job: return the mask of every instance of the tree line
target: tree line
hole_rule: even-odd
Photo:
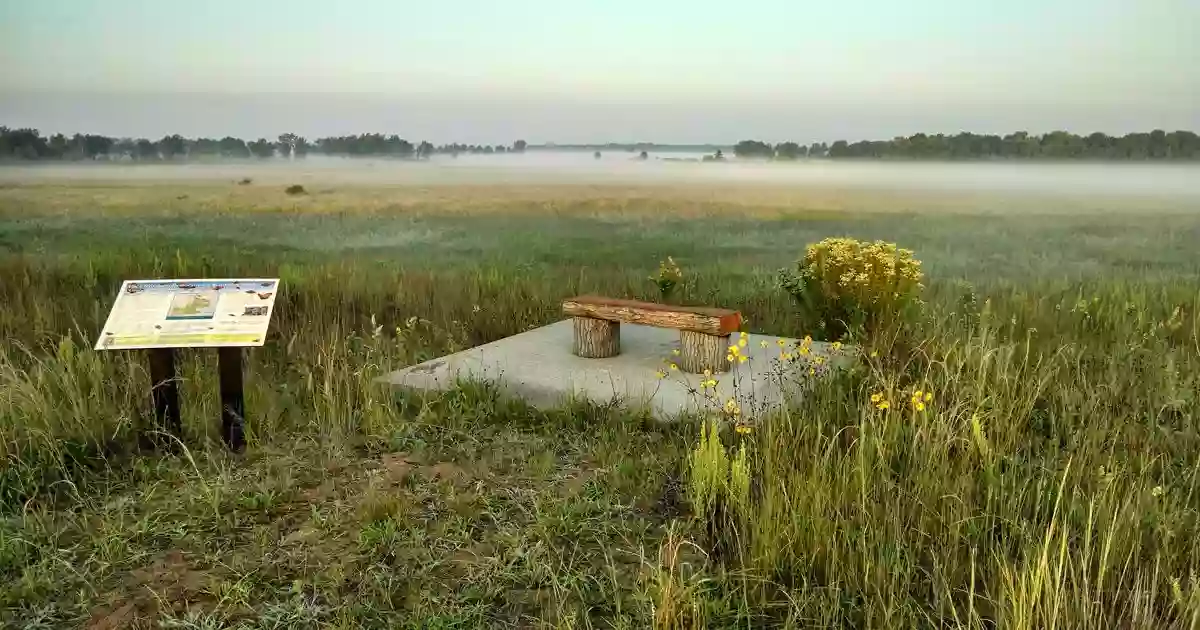
[[[189,139],[175,133],[156,140],[144,138],[119,138],[90,134],[44,136],[36,129],[24,128],[14,129],[0,126],[0,160],[170,160],[210,157],[233,158],[302,158],[311,153],[333,156],[377,156],[420,160],[436,155],[522,153],[528,149],[558,149],[567,147],[550,144],[531,147],[522,139],[507,145],[448,144],[436,146],[426,140],[414,143],[398,136],[375,133],[321,138],[312,141],[288,132],[272,140],[264,138],[249,141],[234,137]],[[741,140],[732,149],[737,157],[782,160],[806,158],[922,159],[953,160],[996,159],[1200,160],[1200,136],[1191,131],[1156,131],[1113,136],[1098,132],[1083,136],[1061,131],[1037,135],[1019,131],[1005,136],[965,133],[952,135],[920,133],[890,140],[801,144],[787,141],[773,145],[759,140]],[[604,146],[626,148],[671,146],[649,144],[625,145],[613,144]]]
[[[85,160],[118,159],[139,161],[168,160],[208,157],[235,158],[302,158],[311,153],[333,156],[375,156],[417,159],[427,158],[435,154],[471,154],[522,153],[528,145],[523,139],[508,145],[445,144],[438,147],[427,141],[413,143],[396,135],[366,134],[320,138],[313,141],[292,133],[282,134],[273,140],[264,138],[248,141],[234,137],[189,139],[177,134],[168,135],[156,140],[144,138],[114,138],[101,135],[85,134],[43,136],[38,130],[27,128],[16,129],[0,126],[0,159],[15,160]]]
[[[1098,132],[1083,136],[1061,131],[1037,135],[1026,132],[1017,132],[1002,136],[967,133],[952,135],[920,133],[890,140],[849,142],[840,139],[832,144],[818,143],[808,145],[786,142],[773,145],[757,140],[744,140],[734,145],[734,152],[738,157],[789,160],[804,158],[934,159],[943,160],[992,159],[1085,159],[1108,160],[1200,160],[1200,136],[1193,132],[1155,130],[1147,133],[1130,133],[1123,136],[1111,136]]]

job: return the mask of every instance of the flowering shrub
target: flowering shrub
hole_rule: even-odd
[[[893,318],[905,316],[921,305],[920,295],[923,289],[920,261],[913,258],[911,251],[883,241],[868,243],[848,238],[828,238],[808,247],[804,257],[798,262],[795,271],[783,269],[779,275],[780,284],[808,314],[816,318],[829,336],[835,339],[856,328],[874,329]]]
[[[658,289],[663,300],[669,299],[677,285],[682,281],[683,273],[672,257],[668,257],[665,261],[660,262],[660,266],[656,275],[650,277]]]

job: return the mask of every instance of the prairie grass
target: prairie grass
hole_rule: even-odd
[[[1200,256],[1200,215],[1177,208],[949,212],[950,198],[925,213],[919,199],[834,209],[789,193],[786,201],[720,201],[718,193],[553,189],[312,191],[302,199],[233,183],[217,186],[15,186],[0,191],[0,619],[14,627],[335,628],[413,627],[696,628],[743,627],[1200,628]],[[670,255],[685,270],[673,300],[738,307],[754,331],[803,336],[814,324],[801,320],[773,275],[822,237],[892,240],[914,251],[928,273],[928,311],[920,321],[861,340],[862,360],[824,381],[786,413],[757,420],[753,433],[719,435],[732,460],[746,448],[742,521],[708,519],[687,497],[700,424],[660,425],[617,408],[582,406],[539,412],[474,385],[433,399],[401,395],[371,383],[386,371],[558,320],[561,298],[584,291],[655,300],[659,290],[647,277]],[[120,281],[129,277],[280,276],[284,281],[267,346],[248,353],[248,454],[230,457],[217,442],[215,355],[182,352],[183,438],[177,455],[159,456],[138,448],[150,412],[144,356],[90,351]],[[923,412],[908,402],[916,389],[932,394]]]

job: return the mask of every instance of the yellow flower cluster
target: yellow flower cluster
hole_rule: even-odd
[[[813,341],[811,336],[807,335],[798,343],[794,353],[785,351],[786,343],[783,339],[777,340],[777,343],[781,349],[779,357],[779,361],[791,361],[797,356],[809,356],[811,353],[811,348]],[[818,366],[824,360],[817,357]]]
[[[808,247],[802,265],[802,275],[807,283],[819,286],[824,295],[842,295],[855,298],[860,304],[887,304],[916,295],[923,289],[921,263],[914,258],[911,250],[899,248],[895,244],[879,241],[868,243],[848,238],[827,238]]]
[[[740,407],[735,399],[731,398],[725,403],[724,408],[727,413],[733,416],[738,416],[742,413]]]
[[[915,390],[912,395],[910,401],[914,410],[919,411],[925,411],[926,405],[932,401],[933,397],[932,392],[924,392],[921,390]]]
[[[744,363],[748,360],[748,356],[741,351],[746,347],[748,342],[748,333],[744,332],[740,333],[737,343],[729,346],[727,351],[726,360],[732,362]]]
[[[886,399],[883,392],[872,394],[871,401],[875,405],[877,409],[886,410],[890,408],[890,403]]]
[[[670,294],[676,285],[682,281],[683,273],[677,263],[669,256],[665,261],[661,262],[656,275],[650,278],[658,287],[664,297]]]
[[[703,373],[704,378],[701,382],[701,388],[704,389],[715,388],[717,385],[717,381],[713,377],[713,372],[709,369],[705,369]]]

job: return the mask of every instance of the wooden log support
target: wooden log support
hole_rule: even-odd
[[[615,356],[620,352],[620,326],[619,322],[589,317],[574,317],[574,342],[573,353],[584,358],[605,358]]]
[[[679,366],[683,371],[691,373],[701,373],[707,369],[717,373],[728,372],[734,363],[726,360],[730,343],[730,335],[720,336],[686,330],[680,330],[680,337],[681,345]]]
[[[218,351],[218,364],[220,395],[222,410],[221,415],[222,419],[221,434],[222,440],[231,451],[240,452],[245,449],[245,417],[243,363],[243,353],[241,347],[220,347]]]
[[[175,359],[176,351],[171,348],[155,348],[148,351],[151,386],[151,394],[155,419],[154,431],[149,437],[148,441],[153,448],[171,451],[177,446],[176,440],[182,439],[181,417]]]

